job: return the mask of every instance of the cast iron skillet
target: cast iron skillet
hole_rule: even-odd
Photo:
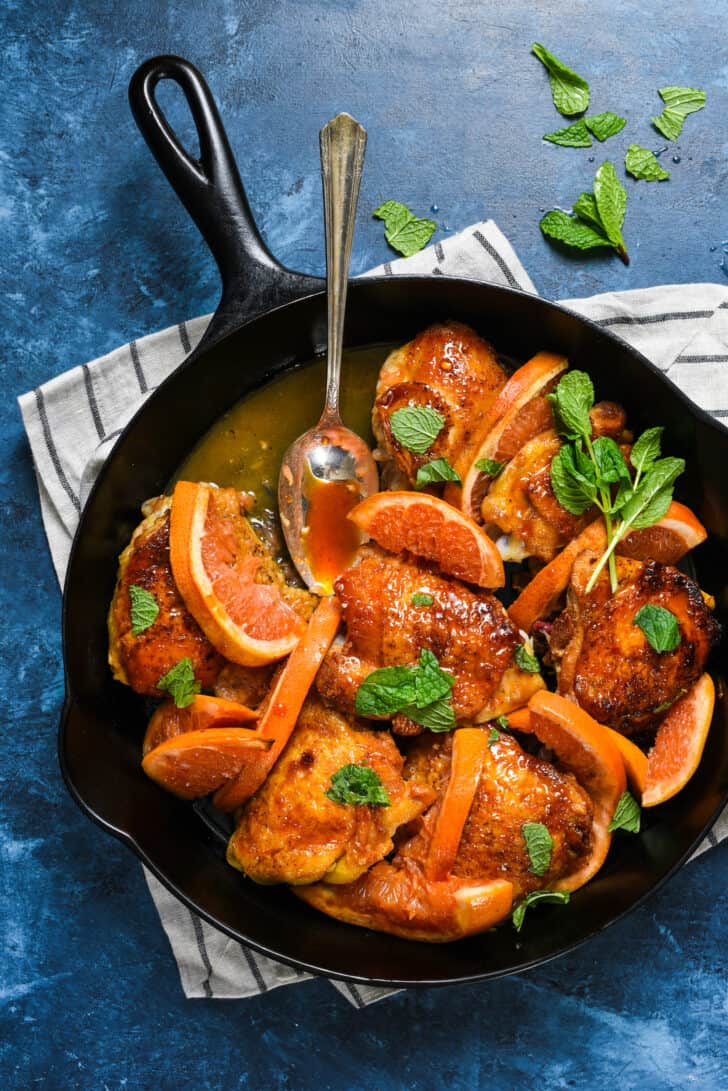
[[[257,232],[214,101],[200,73],[185,60],[168,56],[145,62],[131,80],[130,100],[137,123],[166,176],[202,232],[221,270],[222,301],[201,344],[149,399],[124,431],[103,469],[83,513],[74,544],[65,588],[63,627],[67,696],[60,726],[60,762],[69,791],[90,817],[129,846],[170,890],[213,925],[262,952],[301,968],[358,982],[413,985],[453,983],[503,975],[538,964],[583,942],[636,906],[678,868],[709,829],[728,793],[728,716],[723,695],[700,768],[687,789],[648,817],[641,836],[617,836],[606,868],[564,908],[543,909],[517,935],[510,925],[456,944],[432,945],[410,942],[335,922],[303,905],[285,889],[256,886],[224,863],[224,842],[199,811],[163,792],[140,772],[140,746],[145,726],[143,700],[112,680],[107,663],[106,611],[114,588],[117,558],[139,520],[142,500],[161,492],[186,454],[221,414],[248,392],[321,351],[325,333],[325,304],[321,281],[284,269],[268,252]],[[635,426],[664,423],[668,451],[686,457],[688,468],[678,492],[708,526],[712,538],[694,553],[698,579],[725,606],[728,601],[728,568],[725,549],[728,532],[728,432],[689,402],[653,365],[610,333],[559,306],[523,292],[443,276],[398,277],[353,281],[348,296],[347,346],[406,340],[433,321],[453,317],[473,325],[504,352],[523,360],[542,348],[560,352],[593,376],[599,396],[623,401]],[[185,152],[155,101],[155,88],[161,79],[171,79],[183,89],[200,136],[200,161]],[[720,664],[712,667],[724,694]]]

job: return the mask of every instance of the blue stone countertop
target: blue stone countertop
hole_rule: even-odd
[[[59,626],[60,600],[39,517],[34,474],[15,401],[16,394],[130,339],[215,308],[218,288],[215,266],[134,128],[125,96],[129,77],[143,58],[162,51],[186,55],[201,68],[218,98],[255,214],[271,249],[288,265],[321,274],[323,258],[317,135],[320,125],[341,108],[356,114],[370,134],[353,263],[355,273],[389,257],[372,209],[386,198],[404,200],[421,216],[437,205],[438,240],[480,218],[493,217],[508,235],[541,292],[556,299],[665,282],[720,281],[726,276],[728,59],[722,4],[624,0],[553,2],[314,0],[5,0],[0,17],[3,43],[0,208],[2,300],[3,577],[0,669],[4,702],[0,823],[2,961],[0,967],[0,1084],[5,1088],[414,1088],[726,1088],[726,846],[688,866],[642,908],[584,948],[527,974],[480,985],[406,994],[357,1012],[325,981],[309,982],[244,1002],[187,1001],[135,858],[84,818],[64,790],[56,760],[55,735],[63,688]],[[656,150],[666,145],[648,121],[662,107],[655,89],[670,84],[704,88],[709,102],[661,157],[673,178],[658,185],[624,179],[630,196],[625,231],[633,261],[628,269],[611,255],[573,259],[548,246],[537,229],[541,209],[569,206],[605,158],[619,159],[632,139]],[[594,149],[565,149],[543,143],[540,135],[564,124],[552,106],[544,71],[528,49],[540,39],[590,80],[594,111],[613,110],[629,117],[627,132]]]

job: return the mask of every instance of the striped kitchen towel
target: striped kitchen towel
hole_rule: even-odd
[[[62,582],[77,521],[94,478],[121,431],[146,398],[198,343],[209,321],[209,314],[133,342],[91,362],[69,370],[19,399],[36,471],[42,516],[56,573]],[[728,421],[728,286],[713,284],[665,286],[565,301],[566,305],[618,334],[648,357],[697,403],[717,417]],[[192,914],[149,873],[144,873],[176,959],[186,997],[229,998],[245,997],[308,979],[307,975],[254,953]],[[506,238],[492,221],[476,224],[410,258],[389,262],[365,275],[389,275],[427,273],[457,275],[535,292],[534,286]],[[353,1004],[361,1008],[397,990],[331,982]],[[728,816],[725,812],[696,855],[728,836]]]

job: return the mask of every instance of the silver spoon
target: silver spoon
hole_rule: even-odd
[[[377,469],[368,445],[342,424],[339,401],[344,320],[351,249],[367,133],[349,114],[341,113],[320,130],[320,142],[326,243],[328,328],[326,394],[324,408],[318,424],[295,440],[283,457],[278,486],[279,513],[289,553],[305,584],[320,594],[331,594],[333,580],[361,539],[353,524],[345,518],[345,510],[378,489]],[[324,527],[327,539],[327,551],[312,540]],[[315,561],[328,552],[328,564]]]

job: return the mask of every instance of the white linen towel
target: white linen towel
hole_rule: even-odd
[[[44,526],[58,579],[62,584],[76,524],[94,478],[124,426],[154,389],[197,345],[211,317],[207,315],[134,341],[98,359],[69,370],[18,399],[35,466]],[[614,332],[642,352],[704,409],[728,422],[728,287],[714,283],[664,286],[562,301],[568,306]],[[303,980],[311,976],[259,955],[234,941],[193,914],[145,869],[147,882],[177,962],[185,995],[190,998],[242,998]],[[418,274],[457,275],[536,292],[534,286],[507,240],[492,220],[473,226],[408,258],[386,263],[364,275]],[[392,994],[395,990],[331,982],[354,1006],[361,1007]],[[728,809],[695,853],[700,854],[728,836]]]

